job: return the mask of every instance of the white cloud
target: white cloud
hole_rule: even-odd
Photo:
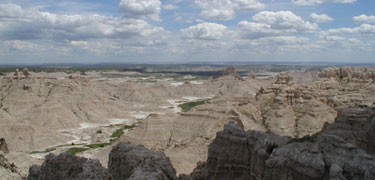
[[[207,19],[225,20],[230,20],[234,18],[235,17],[235,13],[233,9],[212,9],[210,10],[204,10],[201,12],[201,16]]]
[[[207,19],[228,20],[232,20],[235,16],[235,11],[250,11],[263,9],[266,6],[257,0],[195,0],[196,4],[203,9],[201,12],[201,16]]]
[[[267,50],[278,48],[292,47],[296,48],[297,47],[301,47],[306,45],[309,43],[309,39],[308,38],[292,36],[279,36],[277,37],[266,37],[251,41],[250,44],[253,47],[251,48],[265,49],[269,49]]]
[[[323,23],[331,21],[335,20],[334,19],[326,14],[320,14],[312,13],[309,17],[311,20],[317,23]]]
[[[313,32],[317,30],[318,26],[317,24],[304,21],[302,18],[289,11],[280,11],[276,12],[266,11],[262,11],[252,17],[253,22],[243,21],[239,22],[237,25],[240,31],[241,37],[249,39],[254,39],[269,36],[277,36],[285,34],[294,33],[302,33]]]
[[[370,36],[375,36],[375,25],[365,24],[363,24],[358,27],[350,28],[346,28],[330,29],[326,31],[321,32],[320,34],[323,36],[341,35],[349,35],[354,36],[352,35]]]
[[[333,52],[336,51],[341,53],[339,54],[352,53],[356,53],[365,51],[369,51],[373,50],[373,45],[367,43],[356,38],[350,37],[346,37],[331,35],[327,36],[321,36],[319,40],[318,40],[314,43],[315,47],[320,48],[318,49],[323,49],[323,51]]]
[[[191,26],[185,29],[181,29],[180,31],[183,37],[191,39],[211,40],[216,40],[220,39],[225,35],[227,28],[226,26],[220,24],[214,23],[210,23],[204,22],[206,23],[201,23],[194,26]]]
[[[14,4],[0,4],[0,38],[4,39],[15,40],[49,39],[60,41],[69,40],[102,39],[100,38],[119,39],[126,39],[134,37],[144,37],[154,33],[160,33],[164,31],[164,29],[160,27],[154,27],[143,20],[119,18],[104,16],[96,14],[86,15],[61,15],[40,11],[36,9],[26,9]]]
[[[357,16],[353,17],[353,21],[358,23],[362,23],[375,24],[375,16],[359,15],[361,16]]]
[[[182,61],[201,61],[220,60],[224,61],[237,60],[271,61],[280,60],[318,60],[349,61],[355,59],[371,62],[375,57],[375,31],[374,16],[364,15],[353,17],[353,22],[361,23],[349,28],[319,29],[317,23],[330,21],[329,15],[312,13],[309,18],[304,19],[290,11],[271,11],[255,12],[253,17],[249,19],[240,19],[239,11],[247,11],[258,10],[266,6],[260,3],[267,3],[268,8],[289,9],[290,1],[282,2],[259,0],[204,0],[186,1],[176,4],[177,0],[156,1],[152,0],[121,1],[118,13],[115,17],[102,14],[113,14],[109,7],[103,8],[76,9],[65,12],[66,8],[56,7],[50,4],[43,7],[35,7],[36,2],[26,3],[22,6],[11,4],[0,4],[0,63],[16,62],[27,63],[74,61],[81,62],[100,62],[104,61],[119,62],[155,62],[156,60],[174,62],[178,59]],[[157,21],[161,15],[169,15],[174,14],[169,22],[161,23],[167,28],[171,28],[173,32],[168,32],[158,25],[151,25],[150,18]],[[208,23],[208,19],[228,20],[237,16],[236,20],[223,23]],[[339,1],[309,1],[311,5],[318,5],[325,2],[338,3]],[[162,14],[160,9],[167,10],[177,8],[179,10]],[[188,28],[175,31],[175,24]],[[308,7],[313,13],[317,7]],[[240,13],[241,18],[250,13]],[[99,10],[102,15],[92,13]],[[53,6],[53,12],[46,12]],[[334,27],[338,25],[333,23],[329,26]],[[13,0],[4,0],[8,2],[17,2]]]
[[[41,47],[37,45],[27,41],[15,40],[11,40],[13,41],[7,41],[8,44],[9,42],[10,47],[15,49],[18,50],[25,51],[32,50],[36,50],[40,48]]]
[[[303,6],[312,5],[316,5],[324,3],[353,3],[357,1],[358,0],[292,0],[292,3],[296,5]]]
[[[161,8],[161,4],[162,4],[160,0],[122,0],[119,4],[119,12],[123,14],[125,17],[132,18],[138,18],[136,19],[148,17],[153,20],[157,21],[161,20],[159,16],[159,15]]]
[[[174,10],[180,8],[176,5],[170,4],[165,4],[167,5],[163,5],[163,9],[168,10]]]

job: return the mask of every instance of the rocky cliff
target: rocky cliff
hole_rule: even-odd
[[[337,79],[341,81],[352,82],[375,82],[375,70],[372,68],[362,67],[358,67],[345,66],[341,67],[332,67],[324,69],[323,70],[319,75],[319,77],[324,78],[332,78]]]
[[[238,180],[246,179],[279,180],[304,180],[335,179],[339,180],[350,179],[364,179],[369,180],[375,178],[375,157],[363,150],[371,151],[373,147],[371,143],[366,148],[356,141],[346,138],[345,134],[354,134],[362,129],[356,126],[368,127],[364,136],[371,140],[372,135],[371,128],[375,121],[375,109],[366,108],[364,109],[343,109],[339,111],[339,115],[334,124],[325,126],[323,131],[316,134],[298,139],[285,136],[280,136],[269,132],[245,131],[235,123],[226,124],[223,131],[218,132],[213,142],[209,145],[207,162],[199,162],[195,170],[189,175],[180,175],[179,180]],[[176,173],[169,160],[164,153],[150,151],[142,146],[125,143],[120,143],[112,149],[109,157],[108,170],[102,167],[98,161],[75,157],[69,154],[62,154],[58,156],[49,155],[42,166],[34,166],[30,168],[29,180],[48,179],[110,179],[114,180],[121,179],[177,179]],[[342,133],[336,133],[341,129],[343,129]],[[360,123],[349,123],[353,121]]]
[[[120,143],[112,149],[109,155],[109,161],[108,165],[109,169],[103,168],[98,160],[93,160],[85,158],[81,158],[70,154],[71,153],[63,153],[57,156],[50,154],[47,156],[44,162],[41,166],[34,165],[30,168],[29,173],[28,180],[88,180],[86,179],[95,180],[124,180],[122,179],[135,180],[147,179],[149,180],[166,179],[175,180],[177,179],[175,170],[172,166],[169,160],[164,153],[150,151],[142,146],[125,143]]]
[[[131,143],[120,143],[114,147],[109,155],[109,160],[108,167],[113,180],[118,180],[122,179],[135,180],[145,179],[150,180],[158,180],[162,179],[169,180],[175,180],[177,179],[175,170],[172,166],[168,158],[164,153],[151,151],[142,146],[130,144]]]
[[[364,150],[370,154],[375,154],[375,110],[368,108],[364,108],[360,109],[340,109],[337,117],[334,124],[326,124],[322,131],[327,134],[330,134],[338,136],[342,138],[346,141]]]
[[[193,180],[214,179],[261,179],[265,180],[282,179],[310,180],[319,179],[375,179],[375,157],[365,152],[364,150],[371,151],[375,144],[371,144],[371,126],[375,121],[374,117],[375,109],[341,109],[336,122],[332,125],[326,125],[323,131],[312,136],[307,136],[300,139],[293,139],[276,135],[271,133],[267,133],[252,131],[244,131],[234,123],[226,124],[223,131],[217,133],[217,137],[209,146],[207,162],[199,164],[190,176]],[[351,137],[357,134],[361,134],[363,139]],[[364,147],[360,142],[366,142],[370,142]],[[358,127],[367,127],[366,131]],[[350,123],[353,121],[358,123]]]
[[[29,169],[29,173],[28,180],[42,180],[46,179],[63,180],[67,179],[74,180],[92,179],[99,180],[109,179],[110,177],[106,169],[102,167],[98,160],[91,160],[74,156],[69,153],[63,153],[57,156],[53,154],[49,154],[45,159],[44,163],[40,166],[34,165]]]
[[[279,74],[271,85],[261,88],[256,95],[256,101],[251,104],[257,104],[257,111],[261,112],[261,121],[263,126],[268,130],[282,136],[302,137],[306,135],[311,135],[320,131],[325,123],[333,123],[337,114],[336,110],[341,108],[366,107],[371,107],[375,105],[375,86],[374,82],[375,71],[373,68],[359,67],[335,67],[323,69],[319,74],[319,78],[314,79],[308,83],[300,83],[294,84],[293,78],[286,74]],[[255,112],[250,113],[255,114]]]

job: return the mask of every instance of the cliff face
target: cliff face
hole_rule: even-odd
[[[375,157],[365,151],[372,152],[374,148],[373,139],[373,125],[375,121],[375,109],[366,108],[364,109],[343,109],[339,111],[339,115],[334,124],[330,125],[326,124],[323,131],[312,136],[306,136],[299,139],[268,133],[256,131],[245,131],[238,125],[234,123],[225,124],[223,131],[218,132],[213,142],[209,145],[207,161],[198,163],[191,175],[181,175],[178,180],[240,180],[244,179],[255,180],[324,180],[333,179],[337,180],[354,179],[361,179],[370,180],[375,179]],[[142,146],[125,143],[120,143],[112,149],[109,157],[108,170],[103,168],[98,161],[75,157],[69,154],[62,154],[58,156],[49,155],[41,167],[35,166],[30,168],[29,180],[50,179],[71,179],[75,180],[88,179],[110,179],[114,180],[121,179],[177,179],[175,170],[164,153],[151,151]]]
[[[102,167],[102,166],[98,160],[91,160],[74,156],[69,153],[63,153],[57,156],[50,154],[46,157],[44,163],[40,166],[34,165],[29,169],[29,173],[28,180],[43,180],[47,179],[62,180],[70,179],[71,180],[82,180],[87,179],[104,180],[110,178],[109,174],[106,169]]]
[[[345,108],[350,108],[362,106],[374,107],[374,82],[372,77],[375,76],[375,70],[363,67],[342,67],[340,68],[329,68],[325,69],[320,73],[318,78],[307,84],[293,84],[293,79],[289,76],[285,74],[280,74],[276,77],[276,81],[269,86],[260,89],[256,96],[256,104],[260,106],[258,109],[262,114],[262,121],[267,130],[283,136],[291,136],[300,138],[306,135],[311,135],[320,131],[325,123],[333,123],[337,114],[336,109]]]
[[[125,179],[132,180],[148,179],[149,180],[164,179],[175,180],[177,179],[175,170],[172,166],[169,160],[164,153],[158,152],[154,152],[145,148],[142,146],[125,143],[120,143],[112,149],[109,155],[109,161],[108,165],[109,169],[103,168],[99,161],[79,157],[72,155],[69,153],[63,153],[57,156],[50,154],[47,156],[44,162],[41,166],[33,165],[29,170],[28,180],[88,180],[86,179],[95,180],[121,180]]]
[[[322,131],[327,134],[335,135],[341,137],[346,141],[364,150],[370,154],[375,154],[375,110],[367,108],[362,109],[343,109],[339,110],[338,116],[336,119],[334,124],[329,125],[325,125]]]
[[[218,132],[214,141],[210,144],[208,152],[208,158],[206,163],[195,169],[191,175],[192,179],[257,179],[260,174],[265,171],[265,162],[269,157],[273,147],[277,145],[284,145],[291,139],[287,137],[282,137],[271,133],[267,133],[252,131],[245,132],[237,125],[233,123],[225,125],[223,131]]]
[[[258,179],[269,180],[304,179],[308,180],[321,179],[375,179],[375,157],[368,154],[362,149],[372,152],[374,145],[372,139],[372,126],[375,120],[374,115],[375,111],[372,109],[344,109],[339,111],[339,116],[337,119],[337,124],[327,125],[323,131],[317,134],[299,139],[293,139],[276,135],[271,133],[265,133],[253,131],[244,131],[234,123],[226,124],[223,131],[217,133],[217,137],[209,147],[207,162],[199,165],[191,174],[191,178],[195,180],[212,179]],[[357,124],[350,122],[352,121],[357,122]],[[367,147],[362,145],[367,143]]]
[[[160,152],[156,152],[149,150],[142,146],[130,144],[131,143],[120,143],[113,148],[109,156],[109,160],[108,167],[113,180],[127,179],[130,180],[142,179],[155,180],[162,179],[175,180],[177,179],[175,170],[172,166],[168,158],[164,153]]]
[[[324,69],[319,75],[319,77],[328,78],[333,78],[348,82],[374,82],[375,80],[375,73],[374,69],[365,67],[355,67],[345,66],[340,68],[336,67],[332,67]]]

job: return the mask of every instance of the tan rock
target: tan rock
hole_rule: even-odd
[[[28,69],[29,68],[24,68],[22,71],[23,75],[26,77],[30,77],[31,75]]]

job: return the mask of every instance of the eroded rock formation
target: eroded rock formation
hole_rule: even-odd
[[[313,136],[308,136],[301,139],[292,139],[273,134],[253,131],[244,131],[234,123],[226,124],[223,131],[217,133],[217,137],[209,147],[207,163],[200,163],[190,176],[194,180],[224,180],[238,179],[289,180],[338,179],[366,179],[370,180],[375,178],[375,157],[368,154],[362,150],[347,142],[341,137],[329,134],[323,132]]]
[[[180,175],[179,180],[238,180],[242,179],[257,180],[304,180],[333,179],[337,180],[354,179],[371,180],[375,178],[375,157],[366,153],[360,144],[352,144],[339,135],[334,135],[332,129],[338,130],[342,127],[353,127],[343,129],[356,129],[358,125],[350,121],[362,122],[362,126],[367,126],[374,123],[375,109],[344,109],[339,111],[339,115],[337,119],[337,124],[327,125],[323,131],[312,136],[306,136],[300,139],[277,135],[269,132],[245,131],[235,123],[226,124],[223,131],[218,132],[216,138],[209,146],[207,162],[198,162],[196,169],[189,175]],[[37,166],[31,167],[28,179],[82,179],[86,178],[93,179],[110,179],[114,180],[121,179],[177,179],[176,173],[169,160],[164,153],[150,151],[142,146],[125,143],[120,143],[112,149],[109,156],[108,171],[102,167],[97,161],[80,158],[67,154],[62,154],[58,156],[49,155],[41,167]]]
[[[241,76],[240,75],[237,71],[235,67],[227,67],[227,68],[221,71],[221,75],[223,76],[232,75],[236,77],[237,79],[242,80]]]
[[[85,158],[81,158],[70,154],[71,153],[63,153],[57,156],[50,154],[46,157],[44,163],[40,166],[34,165],[29,169],[29,173],[28,180],[44,180],[48,179],[59,180],[64,180],[68,179],[73,180],[83,180],[87,179],[104,180],[111,178],[106,169],[102,167],[102,166],[98,160],[90,160]]]
[[[286,74],[278,75],[275,82],[268,87],[260,89],[256,96],[256,102],[259,106],[258,108],[261,113],[263,126],[270,131],[280,135],[296,137],[301,137],[313,134],[321,130],[325,122],[332,123],[336,115],[335,109],[319,99],[319,95],[312,95],[301,86],[293,84],[293,79]]]
[[[69,153],[63,153],[57,156],[50,154],[47,156],[42,166],[33,165],[30,169],[29,172],[28,180],[43,180],[47,179],[60,180],[88,180],[86,179],[95,180],[142,180],[140,179],[155,180],[159,179],[168,180],[177,180],[176,173],[169,160],[163,152],[154,152],[145,148],[145,147],[128,143],[120,143],[111,150],[109,157],[108,170],[102,166],[98,160],[93,160],[79,157],[72,155]]]
[[[352,82],[360,82],[364,83],[368,82],[372,82],[374,81],[375,71],[374,69],[365,67],[355,67],[346,66],[342,67],[334,67],[323,69],[323,70],[319,75],[319,77],[324,78],[332,78],[337,79],[341,81]]]
[[[124,134],[120,140],[143,145],[147,148],[164,152],[170,159],[177,173],[190,173],[195,167],[197,162],[207,159],[207,147],[215,138],[217,131],[222,130],[224,125],[230,121],[236,122],[246,130],[269,131],[279,135],[295,137],[301,137],[319,132],[326,122],[332,123],[337,114],[336,109],[341,108],[361,106],[371,106],[375,101],[375,83],[353,79],[357,75],[350,75],[351,80],[347,81],[335,76],[322,75],[315,79],[315,71],[310,73],[310,81],[295,81],[297,76],[305,80],[305,73],[300,73],[288,76],[284,74],[274,78],[247,78],[239,81],[232,73],[236,70],[228,69],[229,75],[209,80],[190,81],[189,77],[176,83],[174,80],[162,81],[147,78],[127,77],[106,79],[107,76],[98,76],[100,72],[87,72],[87,76],[96,78],[68,78],[69,74],[59,72],[55,73],[32,73],[32,78],[25,78],[20,70],[22,78],[15,81],[13,74],[8,74],[7,78],[1,78],[0,85],[1,98],[0,107],[0,137],[6,137],[11,152],[8,158],[26,172],[31,163],[40,163],[39,157],[44,157],[45,153],[29,154],[34,151],[44,152],[48,147],[71,143],[78,134],[78,143],[104,143],[115,129],[104,133],[99,142],[95,132],[102,127],[83,129],[89,125],[99,125],[111,123],[113,119],[127,119],[140,121],[135,129]],[[98,148],[86,151],[77,155],[88,157],[97,156],[103,164],[107,164],[109,148]],[[178,108],[178,102],[186,101],[191,98],[204,99],[206,103],[192,108],[187,112],[180,112]],[[369,68],[359,68],[348,73],[361,74],[365,72],[374,72]],[[56,147],[55,153],[66,151],[65,147]],[[328,73],[337,71],[333,68],[324,71]],[[374,135],[368,135],[368,143]],[[38,74],[42,78],[36,78]],[[146,114],[158,114],[151,116]],[[121,72],[111,72],[115,74]]]
[[[21,77],[18,69],[16,69],[14,75],[15,79],[18,79],[19,81],[20,77]]]
[[[22,74],[23,73],[25,77],[30,77],[31,75],[28,69],[29,68],[25,68],[22,70]]]
[[[144,147],[139,145],[135,145],[128,143],[118,143],[112,150],[109,156],[109,160],[108,167],[113,179],[114,180],[126,179],[133,180],[143,179],[154,180],[162,179],[169,180],[175,180],[177,179],[175,170],[172,166],[168,158],[164,153],[160,152],[154,152],[149,150]]]
[[[324,133],[338,136],[342,138],[346,141],[362,149],[371,154],[375,154],[375,110],[368,108],[364,108],[362,109],[340,109],[337,117],[334,124],[326,124],[323,130]]]

